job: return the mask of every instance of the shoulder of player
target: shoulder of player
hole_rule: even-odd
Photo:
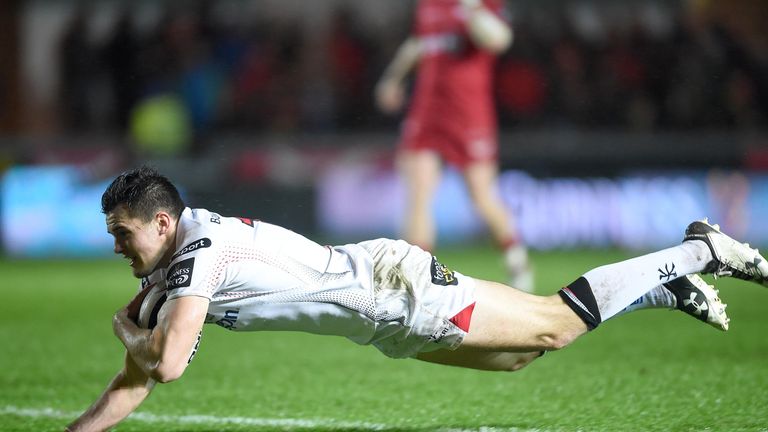
[[[176,249],[171,259],[172,262],[183,255],[191,254],[194,252],[212,247],[217,241],[220,216],[216,214],[203,209],[187,209],[182,215],[180,219],[176,234]]]
[[[179,228],[184,231],[193,231],[197,229],[213,229],[220,226],[222,217],[218,214],[202,208],[186,208],[182,213],[179,219]]]

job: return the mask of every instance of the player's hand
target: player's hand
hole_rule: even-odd
[[[127,307],[123,307],[116,312],[113,316],[112,322],[113,332],[119,339],[121,333],[126,326],[138,326],[137,320],[133,320],[128,317],[129,312]]]
[[[384,114],[394,114],[400,111],[404,105],[405,101],[405,89],[402,83],[396,80],[384,78],[377,85],[375,91],[375,98],[377,106]]]
[[[126,327],[130,328],[134,327],[138,327],[138,312],[134,316],[128,306],[118,309],[113,316],[112,322],[113,332],[120,339],[120,334],[124,331]]]
[[[140,309],[144,299],[155,284],[151,284],[140,291],[121,311],[124,310],[126,315],[128,319],[132,320],[134,323],[138,323]]]

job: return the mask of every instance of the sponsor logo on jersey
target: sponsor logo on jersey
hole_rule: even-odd
[[[171,262],[172,261],[181,256],[199,249],[206,248],[210,247],[212,245],[212,241],[208,238],[201,238],[185,246],[174,254],[171,258]]]
[[[142,289],[146,288],[149,284],[149,278],[147,277],[142,277],[141,282],[141,289]]]
[[[235,326],[239,313],[239,309],[229,310],[225,311],[224,316],[214,323],[226,329],[231,330],[236,330]]]
[[[430,334],[429,341],[431,342],[438,343],[442,341],[445,336],[449,333],[450,329],[450,328],[447,324],[442,326],[442,328],[437,329],[431,336]]]
[[[221,217],[220,215],[215,213],[211,213],[210,222],[213,223],[220,224],[221,222]]]
[[[193,270],[195,257],[192,257],[177,263],[169,269],[166,280],[167,284],[167,289],[175,289],[190,286]]]
[[[446,286],[451,285],[457,285],[458,281],[453,271],[449,269],[440,263],[433,255],[431,265],[431,279],[433,284],[438,285]]]

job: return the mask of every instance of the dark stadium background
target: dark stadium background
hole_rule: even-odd
[[[378,114],[372,101],[372,87],[410,27],[413,1],[309,1],[83,2],[37,0],[3,2],[1,7],[0,169],[5,173],[1,198],[3,250],[12,256],[99,255],[109,243],[105,234],[92,232],[100,217],[95,206],[104,181],[125,168],[146,162],[157,166],[183,187],[190,205],[213,208],[225,214],[253,216],[333,241],[348,241],[380,235],[395,236],[399,227],[400,187],[392,171],[392,154],[401,118]],[[516,37],[513,47],[499,61],[495,90],[501,127],[502,192],[533,249],[614,246],[641,249],[677,242],[679,230],[692,218],[711,217],[737,236],[768,243],[768,231],[760,222],[766,218],[768,151],[768,38],[764,24],[768,9],[759,1],[716,2],[712,1],[524,1],[507,2]],[[476,240],[483,233],[454,174],[448,176],[436,204],[443,244]]]
[[[294,0],[138,1],[0,0],[0,308],[0,431],[60,430],[91,404],[123,362],[124,348],[111,334],[111,315],[134,295],[138,284],[113,250],[99,207],[100,194],[116,173],[145,162],[154,165],[178,183],[190,205],[281,224],[328,244],[397,235],[402,196],[392,159],[401,117],[384,117],[374,109],[371,89],[410,26],[413,0]],[[768,247],[768,7],[763,0],[549,0],[507,1],[517,41],[499,61],[495,89],[501,128],[501,191],[529,243],[539,294],[550,294],[589,269],[654,248],[676,245],[689,221],[707,216],[735,237]],[[384,358],[376,350],[336,338],[294,333],[233,334],[217,327],[206,329],[197,357],[180,382],[161,386],[118,431],[499,431],[768,431],[768,384],[765,289],[733,279],[715,280],[733,321],[725,335],[678,312],[647,311],[623,317],[515,374],[499,374]],[[455,172],[449,172],[434,203],[441,237],[436,253],[443,263],[466,274],[500,281],[505,277],[500,255],[486,240]]]

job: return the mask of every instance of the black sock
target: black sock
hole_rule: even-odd
[[[590,331],[596,328],[601,322],[601,316],[592,290],[588,282],[583,276],[562,289],[558,293],[565,302],[585,323]]]

